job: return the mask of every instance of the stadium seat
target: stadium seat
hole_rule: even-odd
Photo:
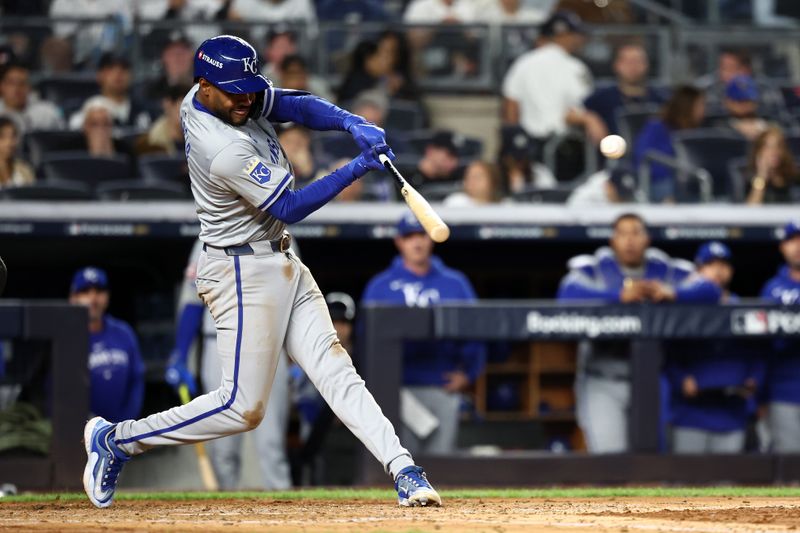
[[[151,182],[169,182],[188,187],[189,183],[188,167],[186,159],[182,154],[175,156],[159,154],[152,154],[139,157],[139,169],[141,177],[146,181]]]
[[[619,134],[627,141],[628,145],[632,147],[640,132],[647,123],[649,121],[660,113],[660,107],[656,105],[638,105],[625,108],[619,108],[615,113]]]
[[[743,202],[746,198],[747,189],[746,185],[752,176],[748,176],[748,159],[745,157],[731,159],[728,163],[729,173],[731,180],[731,200],[735,202]]]
[[[456,147],[459,157],[470,160],[481,157],[483,149],[483,142],[479,139],[453,133],[452,135],[453,143]],[[408,133],[406,139],[411,151],[419,155],[423,154],[426,146],[436,134],[438,132],[431,130],[419,130]]]
[[[419,192],[428,200],[432,202],[441,202],[448,196],[453,193],[463,191],[463,182],[459,180],[457,181],[435,182],[424,183],[418,187]]]
[[[79,74],[73,75],[69,75],[48,76],[39,81],[37,85],[38,91],[42,98],[58,104],[71,99],[80,99],[85,100],[99,92],[98,85],[94,75]]]
[[[708,171],[712,180],[712,195],[715,200],[732,200],[735,193],[735,188],[729,169],[729,161],[745,156],[748,152],[748,141],[743,137],[733,132],[719,129],[698,129],[689,131],[675,133],[674,138],[677,158],[681,161]]]
[[[188,199],[189,195],[185,187],[177,183],[163,182],[159,183],[151,182],[147,182],[135,180],[117,180],[97,185],[97,195],[99,199],[104,200],[120,201],[137,200],[181,200]]]
[[[131,169],[127,158],[123,156],[105,157],[92,157],[86,152],[62,152],[49,155],[42,162],[42,171],[46,180],[71,180],[81,182],[87,185],[91,190],[95,190],[98,184],[113,180],[126,179],[131,176]]]
[[[28,153],[30,162],[38,169],[41,165],[46,155],[52,152],[75,151],[87,150],[86,140],[82,132],[76,131],[52,130],[40,130],[31,132],[25,135],[24,142],[26,152]]]
[[[92,192],[88,186],[82,183],[63,180],[51,180],[53,181],[40,182],[25,186],[15,187],[0,190],[0,197],[4,200],[37,200],[60,201],[73,201],[92,200],[93,196]]]
[[[396,130],[405,131],[412,131],[424,128],[424,114],[419,104],[412,102],[398,101],[394,101],[390,103],[385,121],[385,129],[388,131]]]

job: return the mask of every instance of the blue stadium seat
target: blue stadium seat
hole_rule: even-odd
[[[31,163],[38,169],[41,165],[46,155],[53,152],[74,151],[81,151],[87,149],[86,141],[82,132],[78,131],[52,130],[40,130],[31,132],[25,135],[23,143]]]
[[[63,180],[52,180],[19,187],[14,187],[0,190],[0,198],[7,200],[25,200],[70,201],[92,200],[93,196],[92,192],[88,186],[82,183]]]
[[[131,178],[131,168],[128,160],[125,156],[103,157],[92,157],[86,152],[57,152],[46,156],[42,164],[42,171],[46,180],[68,180],[80,182],[86,184],[91,190],[95,190],[98,184],[114,180]]]
[[[186,159],[183,155],[174,156],[162,154],[153,154],[139,157],[139,169],[141,177],[146,181],[151,182],[169,182],[181,185],[188,189],[189,181],[188,165]]]
[[[679,160],[708,171],[712,179],[712,195],[715,200],[733,200],[735,193],[735,187],[730,172],[729,165],[730,161],[748,155],[748,140],[734,132],[727,130],[709,128],[711,129],[699,129],[674,133],[674,139],[677,156]]]

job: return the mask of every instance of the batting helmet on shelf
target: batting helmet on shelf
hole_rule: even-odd
[[[260,73],[258,58],[256,51],[249,43],[238,37],[227,35],[222,35],[205,40],[197,49],[194,60],[194,77],[196,81],[202,78],[219,88],[227,92],[236,94],[255,93],[266,90],[271,86],[271,82]]]

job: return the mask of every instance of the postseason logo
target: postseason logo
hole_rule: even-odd
[[[787,310],[777,310],[755,309],[734,311],[731,316],[731,330],[736,335],[769,335],[782,334],[795,335],[800,333],[800,312]]]
[[[266,184],[271,178],[271,172],[267,166],[255,157],[248,162],[245,170],[250,177],[260,184]]]
[[[206,62],[219,69],[220,69],[224,68],[221,62],[210,57],[204,54],[203,51],[199,51],[198,54],[198,58],[201,60]]]

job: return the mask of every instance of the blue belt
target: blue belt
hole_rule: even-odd
[[[203,246],[203,251],[207,251],[208,248],[224,251],[227,256],[236,256],[253,255],[256,253],[250,244],[246,244],[221,248],[208,245],[204,243]],[[282,253],[288,251],[291,245],[291,234],[285,233],[280,239],[268,241],[273,252],[278,253]]]

